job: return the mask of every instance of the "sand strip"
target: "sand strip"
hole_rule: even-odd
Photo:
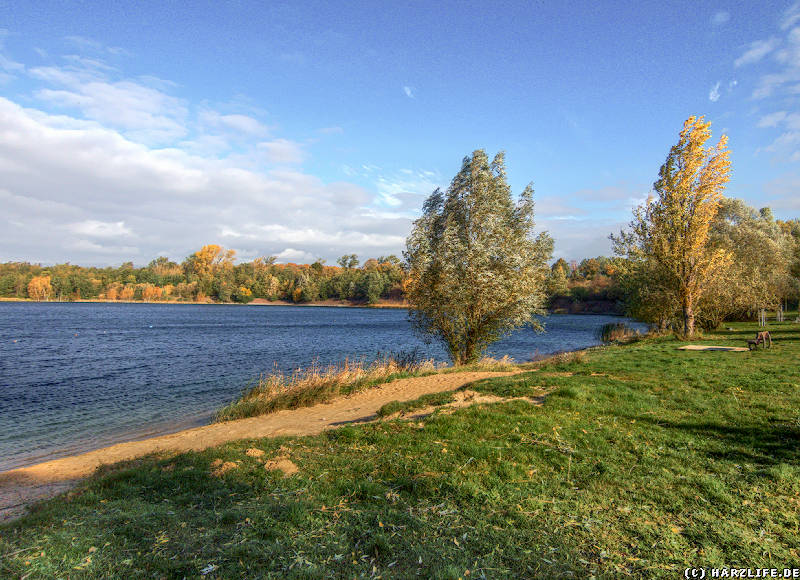
[[[390,401],[409,401],[427,394],[455,390],[469,383],[485,378],[505,376],[523,371],[508,372],[476,372],[448,373],[401,379],[327,403],[294,410],[286,410],[256,417],[208,425],[144,440],[126,442],[78,455],[0,473],[0,523],[20,516],[28,505],[42,499],[50,498],[69,489],[82,479],[91,475],[98,466],[132,459],[156,452],[178,452],[204,449],[239,439],[294,435],[311,435],[349,423],[367,422],[377,419],[377,410]]]
[[[705,351],[719,351],[742,352],[746,352],[750,349],[743,347],[720,346],[708,345],[686,345],[684,346],[678,347],[678,350]]]

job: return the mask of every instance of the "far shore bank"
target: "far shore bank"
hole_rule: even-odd
[[[243,306],[286,306],[309,307],[348,308],[399,309],[408,309],[408,303],[404,300],[384,299],[372,304],[366,302],[354,301],[328,300],[298,303],[285,300],[278,300],[256,299],[246,304],[233,302],[217,302],[209,301],[197,302],[175,301],[152,301],[89,299],[71,300],[57,300],[37,301],[32,299],[0,297],[0,302],[51,303],[87,303],[110,304],[188,305]],[[577,303],[566,307],[562,301],[548,310],[548,315],[560,315],[564,314],[575,315],[596,315],[625,316],[614,304],[606,301],[594,301],[585,304]]]
[[[46,300],[40,301],[23,298],[0,297],[0,302],[50,303],[89,303],[112,304],[189,305],[251,306],[292,306],[315,307],[364,308],[407,308],[408,304],[401,300],[381,300],[372,304],[360,301],[327,300],[299,303],[283,300],[255,299],[248,303],[203,301],[199,302],[177,301],[167,301],[119,300],[93,299],[59,300]]]

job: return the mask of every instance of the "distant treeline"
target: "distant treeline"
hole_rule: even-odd
[[[410,275],[405,264],[394,255],[371,258],[361,264],[355,254],[342,256],[333,267],[319,260],[311,264],[277,264],[274,257],[258,258],[250,262],[235,264],[235,252],[211,243],[190,255],[180,264],[163,257],[156,258],[146,266],[137,268],[129,261],[118,267],[94,268],[65,264],[45,266],[19,262],[0,264],[0,297],[40,300],[69,300],[92,299],[116,301],[249,302],[257,298],[303,303],[330,299],[372,304],[382,299],[402,300]],[[776,221],[767,207],[758,211],[735,199],[725,199],[711,225],[711,243],[729,252],[732,258],[724,276],[714,283],[705,294],[700,322],[705,328],[715,328],[723,319],[752,317],[757,309],[796,305],[800,295],[800,220]],[[647,299],[646,292],[652,280],[634,276],[636,261],[622,256],[611,257],[599,256],[571,262],[561,259],[553,263],[545,283],[550,309],[559,312],[615,312],[629,314],[644,321],[656,323],[664,319],[664,302]]]
[[[146,266],[137,268],[129,261],[118,267],[95,268],[64,264],[45,266],[19,262],[0,264],[0,296],[38,300],[70,300],[93,299],[116,301],[250,302],[256,298],[283,300],[299,303],[330,299],[374,303],[383,298],[401,298],[406,275],[399,260],[395,255],[366,260],[362,266],[355,255],[347,255],[340,258],[337,266],[329,266],[320,261],[310,264],[276,264],[274,257],[258,258],[250,262],[235,264],[235,250],[227,250],[213,243],[203,247],[179,264],[164,257],[156,258]]]
[[[615,259],[603,256],[588,258],[579,262],[575,261],[568,262],[562,258],[556,261],[551,267],[551,271],[546,282],[546,288],[549,299],[549,308],[557,312],[576,313],[607,313],[612,312],[622,314],[625,309],[625,298],[617,278],[619,268]]]
[[[274,257],[257,258],[251,262],[234,264],[235,252],[214,244],[205,246],[179,264],[164,257],[155,258],[146,266],[136,268],[130,261],[116,267],[95,268],[66,264],[48,266],[17,262],[0,264],[0,297],[62,301],[94,299],[116,301],[249,302],[256,298],[304,303],[330,299],[374,304],[381,299],[403,299],[408,273],[399,259],[393,255],[369,259],[361,264],[355,254],[342,256],[333,267],[319,261],[309,264],[277,264]],[[612,310],[622,304],[612,259],[602,256],[569,263],[562,258],[553,264],[546,288],[555,307],[572,311],[593,310]]]

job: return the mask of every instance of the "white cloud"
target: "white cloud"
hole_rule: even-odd
[[[277,139],[272,141],[259,143],[258,147],[263,153],[269,163],[278,164],[301,164],[305,158],[305,154],[300,144],[286,139]]]
[[[135,246],[128,246],[110,245],[106,243],[101,244],[85,239],[80,239],[75,241],[68,243],[67,247],[74,252],[89,253],[96,255],[101,255],[112,256],[118,259],[127,261],[129,256],[138,254],[139,249]]]
[[[751,43],[743,54],[734,61],[734,66],[739,67],[745,65],[752,64],[761,60],[776,48],[780,44],[779,39],[773,37],[766,40],[758,40]]]
[[[726,11],[720,10],[715,13],[712,17],[711,21],[714,26],[720,26],[726,23],[730,20],[730,13]]]
[[[403,169],[396,173],[378,175],[375,181],[375,186],[378,192],[380,204],[394,208],[401,208],[410,206],[414,209],[418,209],[424,199],[438,187],[442,185],[441,178],[437,173],[428,171],[416,171],[408,169]]]
[[[310,263],[315,260],[314,256],[308,252],[291,248],[287,248],[276,254],[277,262],[282,263]]]
[[[183,101],[159,90],[131,80],[110,81],[103,71],[83,65],[79,66],[55,67],[38,67],[30,70],[31,76],[58,87],[54,89],[46,88],[35,91],[35,96],[42,101],[61,108],[77,110],[85,117],[125,132],[128,136],[149,143],[164,143],[187,135],[186,120],[189,112]]]
[[[391,245],[401,245],[406,237],[391,234],[367,233],[356,231],[346,231],[307,227],[291,227],[281,224],[269,224],[265,225],[250,223],[240,225],[238,230],[228,227],[222,227],[220,235],[224,237],[276,242],[295,245],[311,245],[315,247],[336,246],[368,249],[375,247],[385,247]]]
[[[405,95],[409,98],[415,98],[415,94],[413,88],[409,86],[403,86],[403,90]]]
[[[711,102],[715,102],[719,100],[720,96],[720,82],[717,82],[712,88],[709,93],[708,97]]]
[[[0,261],[17,260],[103,264],[129,259],[142,264],[163,253],[179,261],[206,243],[217,242],[236,249],[240,256],[273,255],[300,261],[321,257],[332,259],[345,253],[374,254],[400,253],[410,226],[410,216],[376,212],[371,193],[349,182],[324,183],[317,177],[288,169],[268,171],[244,168],[227,159],[198,155],[176,149],[153,149],[96,122],[26,108],[0,97],[0,199]]]
[[[252,117],[241,114],[221,114],[215,111],[209,110],[205,110],[200,113],[199,118],[201,122],[212,127],[219,128],[249,135],[262,136],[268,133],[268,128],[258,120]]]
[[[112,222],[106,222],[95,220],[88,220],[73,224],[68,227],[72,232],[97,238],[112,238],[130,236],[132,233],[130,229],[126,227],[124,221]]]
[[[4,55],[0,54],[0,68],[6,71],[11,72],[20,72],[24,70],[25,66],[21,63],[15,61],[8,57]]]

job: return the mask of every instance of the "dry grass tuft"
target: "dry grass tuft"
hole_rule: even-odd
[[[487,356],[485,356],[475,363],[471,365],[468,365],[470,370],[481,371],[493,371],[500,372],[517,370],[518,366],[514,359],[505,354],[501,359],[497,359]]]
[[[217,477],[221,476],[227,472],[237,468],[239,463],[228,461],[223,462],[221,459],[216,459],[211,465],[211,475]]]
[[[414,357],[396,357],[388,356],[379,359],[370,364],[366,364],[362,361],[346,361],[341,364],[324,367],[314,363],[309,369],[299,369],[289,374],[278,372],[261,377],[256,385],[237,400],[220,410],[216,417],[217,422],[255,416],[285,409],[295,409],[329,401],[338,396],[348,394],[398,378],[436,372],[438,368],[433,360],[418,360]]]

